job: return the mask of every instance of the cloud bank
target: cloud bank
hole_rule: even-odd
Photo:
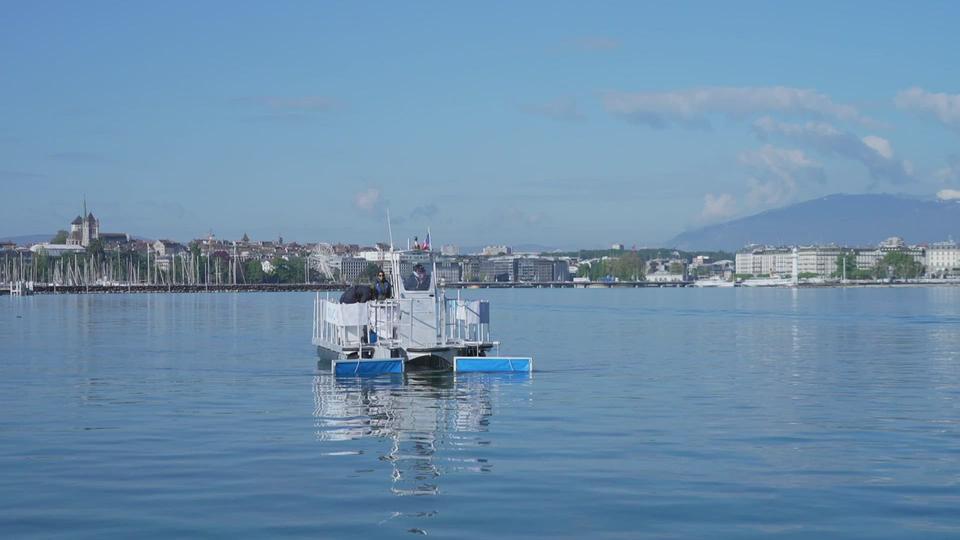
[[[735,215],[737,211],[736,199],[731,195],[727,193],[722,193],[718,195],[709,193],[704,196],[704,204],[699,218],[704,222],[715,222],[727,219]]]
[[[836,103],[828,96],[813,90],[776,86],[772,87],[714,87],[664,92],[607,92],[602,98],[606,110],[612,114],[630,122],[657,128],[664,128],[674,125],[686,127],[709,127],[709,116],[721,115],[736,119],[742,119],[751,115],[777,113],[804,115],[865,123],[872,122],[861,115],[855,107]]]
[[[896,159],[889,141],[877,136],[858,137],[851,133],[840,130],[829,124],[821,122],[808,122],[801,124],[795,124],[779,122],[769,117],[763,117],[754,122],[753,127],[758,136],[764,140],[776,137],[783,138],[813,148],[822,154],[836,156],[857,161],[864,165],[873,179],[877,181],[886,181],[892,184],[904,184],[913,180],[913,171],[909,162]]]
[[[779,205],[792,201],[796,196],[801,184],[817,183],[822,185],[827,179],[822,165],[809,157],[802,150],[778,148],[768,144],[758,150],[741,153],[738,160],[753,171],[749,181],[750,190],[747,196],[747,203],[752,207],[772,206]]]
[[[354,199],[354,204],[356,208],[367,212],[374,210],[380,200],[381,192],[378,188],[369,188],[355,194]]]
[[[956,130],[960,130],[960,94],[934,93],[926,91],[918,87],[913,87],[899,93],[894,100],[895,105],[901,109],[908,110],[926,116],[932,116],[946,126]]]

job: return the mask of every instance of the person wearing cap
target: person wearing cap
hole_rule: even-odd
[[[407,290],[415,290],[419,291],[428,290],[430,285],[430,275],[425,270],[422,264],[417,263],[414,267],[412,275],[407,278],[404,283],[404,288]]]

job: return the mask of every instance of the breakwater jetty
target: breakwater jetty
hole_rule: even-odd
[[[231,292],[312,292],[341,291],[347,288],[350,284],[336,283],[305,283],[281,284],[271,283],[249,284],[205,284],[148,285],[144,284],[100,285],[58,285],[33,283],[29,294],[114,294],[137,293],[208,293]],[[596,282],[567,282],[460,282],[448,283],[442,286],[451,289],[511,289],[576,288],[677,288],[694,287],[694,282],[678,282],[662,283],[642,281]],[[799,283],[796,287],[805,288],[858,287],[922,286],[941,285],[960,286],[960,280],[914,280],[912,281],[877,281],[813,283]],[[0,284],[0,296],[13,294],[14,288],[8,284]]]
[[[339,283],[304,283],[282,284],[270,283],[248,284],[151,284],[73,285],[61,285],[34,283],[32,287],[32,294],[110,294],[133,293],[182,293],[247,292],[282,292],[341,291],[350,285]],[[686,282],[665,284],[640,281],[618,282],[601,282],[543,282],[533,283],[511,282],[458,282],[445,284],[445,288],[458,289],[502,289],[521,288],[525,289],[544,288],[629,288],[652,287],[680,287],[692,285]],[[5,286],[0,288],[0,295],[10,294],[12,288]]]

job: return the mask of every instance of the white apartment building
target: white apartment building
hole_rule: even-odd
[[[838,247],[834,246],[807,246],[798,248],[798,274],[814,274],[821,277],[829,277],[834,275],[838,268],[837,264],[837,260],[840,255],[842,250]]]
[[[792,274],[793,270],[794,257],[792,248],[783,248],[754,247],[737,253],[735,259],[736,274],[751,275],[783,275]]]
[[[510,255],[514,252],[511,247],[504,245],[490,245],[492,246],[487,246],[482,249],[481,255],[488,256]]]
[[[890,252],[902,252],[908,254],[916,261],[922,264],[926,265],[926,257],[924,248],[919,246],[908,246],[901,237],[892,237],[882,241],[876,249],[856,249],[856,261],[858,270],[869,270],[874,269],[881,260]]]
[[[960,274],[960,246],[951,241],[931,244],[926,250],[926,271],[928,275],[939,277]]]

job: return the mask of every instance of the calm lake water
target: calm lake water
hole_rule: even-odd
[[[420,376],[351,380],[318,373],[310,339],[312,294],[95,295],[0,298],[0,533],[5,538],[81,538],[264,537],[375,538],[420,535],[451,538],[959,538],[960,526],[960,287],[806,290],[705,289],[468,291],[470,296],[492,300],[493,331],[507,353],[535,356],[533,376]]]

